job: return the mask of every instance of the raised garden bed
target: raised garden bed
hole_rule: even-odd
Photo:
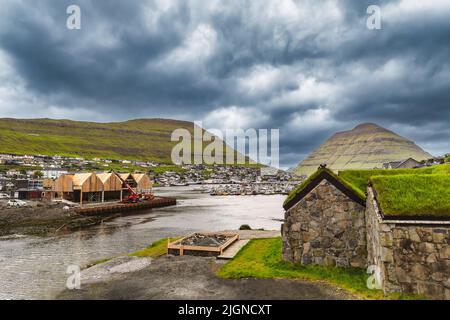
[[[184,238],[168,244],[168,254],[180,256],[186,255],[207,256],[218,256],[222,254],[224,250],[236,241],[239,240],[239,234],[235,233],[194,233]]]

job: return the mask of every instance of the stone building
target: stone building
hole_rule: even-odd
[[[450,198],[449,179],[446,174],[440,178],[436,175],[423,176],[419,175],[399,176],[398,181],[403,181],[403,185],[398,183],[390,184],[391,189],[387,188],[389,180],[396,179],[393,175],[370,177],[368,182],[367,195],[327,169],[322,167],[289,195],[284,204],[285,220],[282,226],[283,247],[282,252],[284,261],[332,266],[370,267],[377,272],[381,288],[385,292],[405,292],[425,295],[439,299],[450,299],[450,212],[446,212]],[[392,205],[393,199],[401,202],[402,198],[415,200],[410,207],[414,212],[395,213],[387,204]],[[429,185],[441,191],[437,200],[430,199],[423,190]],[[433,209],[441,209],[438,214],[430,214],[429,207],[421,208],[417,203],[429,203]],[[382,211],[382,205],[393,212]],[[380,199],[384,199],[380,206]]]
[[[368,249],[368,264],[377,266],[380,273],[381,287],[384,292],[394,292],[398,291],[425,295],[436,298],[450,299],[450,220],[442,218],[431,220],[425,220],[418,217],[414,219],[395,219],[385,217],[381,211],[379,203],[374,195],[376,191],[369,186],[367,199],[366,222]]]
[[[285,222],[282,227],[283,243],[283,257],[286,261],[312,264],[348,267],[346,266],[361,267],[366,266],[366,242],[365,219],[364,215],[365,209],[364,195],[359,194],[328,169],[321,168],[299,187],[296,191],[284,204],[285,214]]]

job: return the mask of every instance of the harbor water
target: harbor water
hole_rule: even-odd
[[[184,236],[192,232],[227,230],[237,229],[245,223],[255,229],[262,228],[269,230],[280,230],[283,217],[282,203],[286,196],[280,195],[233,196],[211,196],[199,191],[194,187],[168,187],[155,190],[157,195],[177,197],[178,201],[177,206],[149,210],[136,215],[121,217],[98,226],[66,234],[43,238],[18,235],[0,238],[0,299],[52,299],[59,292],[64,289],[67,277],[66,271],[68,266],[75,265],[82,267],[92,262],[129,253],[145,247],[154,241],[164,237]]]

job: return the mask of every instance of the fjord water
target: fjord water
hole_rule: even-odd
[[[208,194],[203,194],[191,187],[157,188],[157,195],[175,196],[179,200],[177,206],[151,210],[142,214],[122,217],[95,227],[67,234],[44,238],[23,236],[0,238],[0,299],[51,299],[60,291],[64,289],[67,277],[66,270],[69,265],[78,265],[82,267],[91,262],[129,253],[145,247],[154,241],[164,237],[182,236],[195,231],[213,231],[238,229],[241,224],[248,224],[253,228],[263,228],[267,230],[280,230],[281,222],[283,218],[282,203],[285,197],[281,195],[233,196],[219,196],[213,197]]]

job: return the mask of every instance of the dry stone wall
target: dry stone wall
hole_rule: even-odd
[[[367,258],[365,220],[365,208],[349,198],[328,181],[324,179],[319,185],[285,213],[285,222],[282,227],[283,245],[283,257],[286,261],[330,266],[355,267],[366,267]]]
[[[374,199],[373,192],[369,188],[366,209],[366,220],[368,251],[368,263],[378,266],[381,273],[382,288],[386,292],[392,292],[397,291],[421,294],[440,299],[450,299],[450,225],[443,222],[424,223],[420,222],[399,222],[395,223],[380,219],[377,204]]]

